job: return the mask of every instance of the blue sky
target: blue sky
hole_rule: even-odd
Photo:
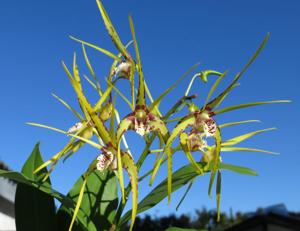
[[[145,1],[129,0],[121,1],[111,0],[104,3],[123,41],[131,40],[127,15],[132,13],[135,23],[145,76],[155,97],[159,94],[178,78],[191,66],[197,62],[201,63],[199,69],[230,70],[230,78],[242,68],[267,33],[271,33],[270,39],[262,53],[241,80],[241,85],[227,99],[224,105],[231,105],[244,102],[279,99],[291,99],[294,103],[262,106],[228,113],[216,118],[219,123],[250,119],[260,119],[263,123],[240,126],[224,130],[224,139],[249,131],[275,126],[279,130],[257,136],[242,146],[262,148],[280,152],[280,157],[254,153],[224,153],[223,158],[224,162],[247,166],[258,171],[259,177],[247,177],[224,172],[221,205],[224,211],[234,210],[249,211],[257,208],[283,202],[291,210],[300,211],[299,155],[298,136],[299,101],[300,31],[300,2],[295,0],[283,1],[278,0],[266,1],[222,1],[218,0],[204,1]],[[73,52],[77,51],[82,72],[87,73],[80,51],[80,45],[68,38],[70,34],[116,52],[106,32],[94,0],[90,1],[83,0],[73,1],[67,0],[37,1],[1,1],[0,6],[0,23],[1,129],[0,160],[5,161],[12,169],[19,170],[37,141],[41,141],[41,149],[45,159],[49,158],[63,146],[67,140],[65,136],[29,126],[24,123],[31,120],[66,129],[76,122],[75,118],[50,95],[54,92],[71,104],[76,105],[74,94],[60,64],[61,60],[71,63]],[[87,147],[64,164],[59,164],[52,175],[52,182],[55,188],[65,194],[96,154],[94,149]],[[204,207],[215,208],[215,201],[207,196],[208,177],[204,177],[198,180],[178,213],[185,212],[192,214],[195,209]],[[109,58],[89,49],[89,55],[100,79],[104,77],[111,62]],[[152,214],[160,215],[172,213],[183,191],[181,190],[173,196],[173,203],[168,208],[166,200],[149,212]],[[185,81],[161,104],[164,111],[184,93],[189,81]],[[133,133],[129,133],[129,141],[134,144],[135,157],[144,142]],[[198,82],[191,91],[203,98],[211,82],[206,86]],[[186,158],[181,153],[174,160],[176,168],[186,162]],[[145,185],[141,190],[141,199],[150,188]],[[165,176],[166,172],[161,171],[156,183]],[[89,97],[93,98],[95,94],[88,90]],[[229,78],[220,89],[229,83]]]

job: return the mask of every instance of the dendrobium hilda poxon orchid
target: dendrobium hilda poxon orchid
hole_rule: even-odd
[[[124,45],[110,19],[101,1],[97,0],[97,4],[105,26],[119,54],[115,54],[105,49],[80,39],[70,37],[81,45],[84,60],[92,78],[83,75],[79,71],[76,54],[70,70],[64,62],[63,67],[75,92],[81,112],[77,111],[62,99],[55,95],[53,96],[75,115],[76,121],[68,125],[66,131],[45,125],[34,123],[28,124],[49,129],[69,136],[70,140],[58,153],[35,169],[35,173],[50,167],[43,180],[47,179],[59,160],[65,160],[69,158],[85,144],[89,144],[95,148],[94,160],[83,175],[83,179],[75,206],[72,210],[73,214],[69,230],[76,224],[84,225],[81,218],[82,214],[79,214],[90,175],[95,172],[103,174],[110,172],[116,175],[120,185],[121,199],[115,211],[109,221],[109,230],[118,230],[131,220],[130,230],[133,229],[136,215],[141,212],[154,206],[166,197],[170,203],[172,192],[189,183],[188,191],[196,178],[206,174],[211,174],[208,189],[209,196],[216,177],[216,196],[217,206],[219,217],[220,211],[221,175],[223,169],[245,174],[255,175],[255,172],[247,168],[230,165],[222,162],[221,153],[228,151],[250,151],[275,154],[269,151],[253,148],[239,147],[235,145],[257,134],[272,130],[273,128],[264,129],[240,135],[227,140],[222,140],[223,128],[246,123],[258,122],[255,120],[248,120],[218,124],[216,116],[223,113],[243,108],[265,104],[290,102],[286,100],[281,100],[245,103],[218,109],[222,102],[231,91],[237,86],[240,79],[263,48],[268,39],[269,33],[265,38],[245,67],[235,76],[230,84],[213,98],[219,84],[228,75],[227,71],[203,70],[196,71],[198,64],[194,65],[177,81],[155,100],[145,80],[133,22],[129,15],[129,23],[133,42]],[[86,47],[96,50],[114,60],[106,77],[99,81],[87,55]],[[167,170],[166,179],[162,182],[139,203],[138,196],[138,186],[146,177],[150,176],[150,186],[154,183],[155,177],[165,162],[167,162]],[[191,74],[193,76],[186,90],[169,110],[165,113],[160,110],[160,104],[168,93]],[[203,85],[212,80],[215,80],[202,106],[195,102],[196,94],[190,94],[193,85],[198,78]],[[145,147],[140,153],[132,153],[125,137],[128,130],[132,130],[138,134],[137,139],[145,139]],[[182,166],[178,171],[173,171],[172,160],[176,152],[180,152],[185,155],[190,164]],[[82,84],[82,76],[100,96],[93,105],[85,93]],[[156,156],[152,169],[142,175],[140,170],[148,156]],[[129,112],[119,111],[115,100],[120,97],[129,105]],[[128,92],[122,93],[116,85],[121,81],[129,83]],[[124,213],[124,209],[129,197],[130,191],[132,195],[132,203],[130,212]],[[129,177],[128,184],[125,188],[124,169]],[[134,47],[134,56],[129,52],[131,43]],[[156,197],[158,190],[165,192]],[[103,88],[101,82],[106,82],[107,87]],[[99,230],[106,230],[100,225]],[[151,205],[146,201],[153,200]],[[159,148],[154,147],[159,142]],[[119,117],[122,112],[123,117]]]

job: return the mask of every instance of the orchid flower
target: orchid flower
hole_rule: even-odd
[[[143,136],[151,132],[157,132],[166,143],[168,136],[168,130],[166,126],[162,120],[158,116],[154,114],[154,106],[156,106],[152,104],[149,109],[146,104],[145,93],[145,86],[144,77],[141,64],[139,51],[132,19],[129,17],[131,32],[133,37],[134,45],[136,53],[137,61],[137,65],[139,79],[139,83],[136,103],[135,108],[133,112],[129,114],[121,121],[117,130],[117,142],[119,142],[123,134],[128,130],[135,130],[139,135]]]

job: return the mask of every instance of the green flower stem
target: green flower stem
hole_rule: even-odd
[[[191,80],[189,84],[185,93],[185,95],[186,97],[189,93],[195,79],[201,75],[202,74],[198,73],[194,75]]]

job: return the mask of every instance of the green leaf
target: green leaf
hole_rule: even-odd
[[[242,108],[255,106],[267,104],[280,103],[287,103],[292,102],[289,100],[273,100],[275,101],[258,102],[254,102],[242,104],[232,106],[221,109],[214,111],[214,115],[216,115],[230,111],[240,109]]]
[[[19,183],[25,184],[32,187],[36,188],[41,191],[46,193],[57,199],[59,201],[64,203],[69,206],[73,206],[73,202],[61,193],[51,188],[51,185],[46,181],[41,183],[37,182],[34,181],[25,175],[21,173],[13,171],[9,171],[3,170],[0,169],[0,176],[15,181]]]
[[[165,179],[157,186],[145,197],[142,199],[138,205],[138,209],[137,214],[145,211],[155,206],[169,195],[166,189],[167,183],[167,179]],[[172,192],[174,192],[185,185],[198,175],[193,166],[189,164],[181,168],[173,173],[172,188]],[[228,170],[236,173],[253,176],[257,176],[256,172],[248,168],[227,164],[223,163],[219,163],[219,170]],[[127,211],[120,221],[120,225],[124,225],[130,218],[131,211]],[[214,164],[212,162],[209,167],[210,170],[213,169]],[[202,168],[206,165],[203,163],[197,163]]]
[[[54,198],[50,195],[43,192],[36,188],[29,186],[25,184],[18,184],[17,186],[15,198],[15,212],[16,226],[17,230],[24,231],[41,231],[39,230],[51,231],[56,230],[55,209]],[[36,168],[43,163],[43,161],[39,149],[39,144],[36,144],[34,149],[22,168],[22,174],[32,181],[36,182],[47,187],[51,185],[49,177],[47,182],[42,182],[42,178],[47,172],[45,169],[36,174],[32,174]]]
[[[77,219],[82,223],[80,224],[76,223],[73,230],[76,230],[83,226],[86,229],[90,231],[96,231],[109,230],[112,224],[115,215],[115,211],[117,207],[118,203],[117,186],[117,180],[115,175],[106,171],[101,173],[97,169],[88,176],[83,194],[81,203],[80,208],[77,215]],[[62,205],[59,209],[57,214],[57,218],[59,222],[59,230],[68,230],[71,221],[72,215],[72,210],[69,208]],[[77,181],[73,187],[68,194],[68,197],[73,199],[72,200],[76,203],[78,199],[81,187],[84,181],[84,176],[82,175]]]

